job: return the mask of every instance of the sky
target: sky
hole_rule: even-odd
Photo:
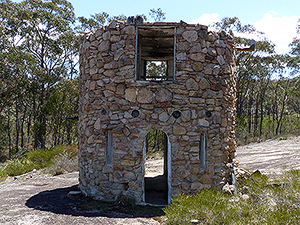
[[[149,15],[150,9],[156,9],[161,8],[166,17],[166,21],[173,21],[178,22],[182,20],[188,23],[197,23],[207,25],[214,23],[225,17],[238,17],[243,25],[249,24],[254,25],[257,30],[265,33],[265,37],[273,42],[276,46],[276,52],[280,54],[288,53],[289,49],[288,45],[291,43],[294,37],[300,38],[300,34],[296,34],[296,26],[297,22],[300,18],[300,0],[210,0],[148,0],[115,0],[111,1],[107,0],[69,0],[73,5],[76,16],[83,16],[89,18],[91,14],[105,12],[112,16],[122,15],[129,16],[133,16],[139,14],[145,14],[150,22],[151,17]],[[16,3],[22,0],[15,0]]]
[[[75,10],[76,16],[90,17],[90,15],[97,13],[105,12],[112,16],[124,14],[122,15],[130,16],[140,14],[145,14],[150,20],[149,11],[154,8],[161,8],[166,17],[166,21],[178,21],[182,20],[188,23],[199,23],[204,25],[208,25],[214,22],[220,21],[224,17],[231,17],[238,16],[243,25],[250,24],[255,26],[257,30],[264,32],[267,38],[277,45],[276,52],[280,54],[289,52],[288,44],[291,43],[294,36],[300,38],[296,33],[296,25],[299,18],[300,20],[300,4],[299,0],[223,0],[174,0],[170,1],[158,0],[115,0],[111,1],[105,0],[70,0]]]

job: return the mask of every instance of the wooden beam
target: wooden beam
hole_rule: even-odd
[[[253,40],[251,40],[250,45],[251,43],[250,47],[235,47],[237,51],[254,51],[255,49],[255,41]]]

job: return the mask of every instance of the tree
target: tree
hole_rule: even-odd
[[[237,110],[237,128],[238,136],[243,134],[246,139],[252,136],[262,136],[265,116],[271,112],[272,104],[271,100],[276,92],[272,92],[270,88],[270,84],[274,84],[273,80],[278,76],[284,73],[284,69],[286,65],[286,56],[276,54],[275,49],[275,45],[264,37],[262,32],[257,31],[252,25],[242,25],[240,21],[237,17],[226,17],[214,25],[216,28],[226,30],[232,30],[236,33],[235,42],[237,46],[246,45],[250,45],[250,39],[244,37],[248,35],[258,36],[260,40],[256,42],[255,52],[237,52],[236,55],[237,77],[237,100],[236,104]]]
[[[60,107],[62,112],[56,115],[61,121],[67,109],[67,105],[57,101],[55,105],[50,102],[56,94],[61,81],[68,79],[70,83],[76,84],[77,70],[77,64],[76,60],[78,43],[76,34],[72,29],[75,19],[72,5],[68,1],[62,0],[50,0],[46,1],[36,0],[29,0],[18,3],[14,3],[8,0],[1,0],[0,29],[1,34],[0,45],[0,113],[2,113],[1,120],[5,126],[0,126],[1,134],[1,146],[9,146],[9,153],[12,149],[12,142],[15,142],[14,148],[17,153],[19,146],[23,148],[26,142],[34,141],[34,148],[44,148],[46,143],[46,132],[51,133],[51,129],[46,128],[51,122],[52,114],[59,104],[65,105],[65,108]],[[72,96],[74,106],[73,113],[76,112],[76,97]],[[74,93],[67,90],[63,89],[68,93]],[[67,122],[63,126],[69,126]],[[71,112],[67,115],[70,116]],[[78,90],[76,86],[77,94]]]
[[[164,21],[166,19],[165,14],[167,14],[163,12],[161,8],[156,9],[152,8],[154,9],[150,9],[149,15],[155,20],[153,21]]]
[[[82,16],[83,17],[78,17],[77,19],[80,24],[76,28],[77,32],[83,32],[86,30],[93,30],[93,29],[102,27],[108,20],[109,18],[109,14],[104,12],[100,12],[102,13],[97,13],[93,15],[90,16],[92,17],[88,19]]]
[[[49,98],[55,85],[63,78],[68,76],[70,71],[68,68],[73,61],[77,54],[77,47],[76,36],[71,27],[75,21],[75,17],[72,5],[68,1],[62,0],[43,1],[39,0],[28,0],[20,3],[19,20],[23,23],[19,30],[24,39],[22,45],[23,49],[29,54],[34,57],[34,62],[37,69],[34,73],[29,74],[35,103],[33,108],[35,140],[34,145],[35,148],[45,148],[45,140],[47,121],[47,117],[49,110],[46,106]]]

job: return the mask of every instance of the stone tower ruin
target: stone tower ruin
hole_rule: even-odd
[[[184,22],[144,22],[139,18],[130,17],[126,22],[114,21],[103,27],[86,33],[81,36],[80,53],[80,76],[79,153],[79,178],[81,190],[87,195],[99,200],[111,201],[123,196],[134,199],[138,203],[147,203],[147,189],[145,183],[145,157],[147,149],[147,134],[153,130],[163,131],[166,137],[166,149],[164,153],[164,180],[166,187],[163,197],[166,204],[170,203],[172,197],[182,193],[192,194],[203,188],[221,188],[230,178],[230,165],[234,157],[236,148],[235,135],[235,100],[236,94],[235,81],[234,35],[225,31],[209,31],[207,26],[196,24],[188,24]],[[147,64],[163,62],[165,66],[165,72],[157,75],[150,74]]]

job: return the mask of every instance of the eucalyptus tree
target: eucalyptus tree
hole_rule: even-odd
[[[25,90],[27,85],[28,77],[28,73],[32,73],[35,69],[34,63],[34,59],[31,55],[26,53],[21,43],[24,41],[24,37],[19,33],[23,22],[19,20],[19,15],[20,9],[19,5],[10,1],[1,0],[0,5],[0,118],[0,151],[8,144],[9,155],[11,154],[12,144],[12,137],[11,133],[12,129],[12,123],[18,124],[15,128],[17,134],[15,147],[18,151],[19,139],[19,123],[20,125],[19,117],[21,109],[20,105],[22,102],[21,98],[27,94]],[[33,65],[32,67],[28,67],[29,64]],[[13,121],[13,116],[16,119]]]
[[[49,100],[55,86],[61,80],[69,77],[74,68],[73,60],[77,55],[77,39],[72,27],[75,20],[75,16],[73,7],[70,2],[63,0],[53,0],[49,1],[33,0],[26,0],[18,4],[20,8],[18,17],[22,25],[20,27],[20,34],[23,38],[22,46],[24,50],[34,58],[34,65],[28,65],[36,67],[35,73],[27,74],[30,80],[33,102],[34,136],[34,148],[44,148],[45,146],[47,123],[47,117],[50,113],[49,104],[46,103]]]
[[[74,31],[75,16],[73,7],[71,3],[65,0],[26,0],[19,3],[15,3],[9,0],[1,0],[0,29],[1,35],[0,42],[1,66],[0,75],[0,109],[5,118],[6,130],[9,132],[8,139],[12,136],[10,132],[14,132],[13,134],[15,141],[15,149],[18,150],[19,142],[19,133],[21,137],[20,143],[21,147],[27,142],[34,140],[34,148],[45,148],[46,140],[47,125],[53,111],[52,107],[56,108],[57,106],[48,102],[53,98],[51,96],[56,93],[58,84],[67,80],[72,82],[77,76],[77,59],[78,55],[77,50],[78,42],[77,35]],[[25,120],[27,123],[27,139],[25,142],[24,131],[23,133]],[[65,113],[60,113],[61,118]],[[51,133],[51,129],[47,130]]]
[[[241,51],[236,53],[237,79],[237,112],[238,132],[243,133],[247,138],[250,134],[253,136],[261,136],[263,132],[263,122],[266,111],[266,105],[270,104],[269,99],[266,97],[268,93],[271,80],[274,79],[274,75],[283,73],[283,69],[286,63],[285,57],[275,53],[275,45],[264,37],[262,32],[257,31],[253,25],[242,25],[240,21],[237,17],[229,18],[231,17],[225,17],[213,26],[217,28],[227,30],[232,30],[236,34],[235,41],[235,45],[250,45],[250,38],[257,37],[258,41],[256,43],[255,50],[251,52],[245,52]]]

